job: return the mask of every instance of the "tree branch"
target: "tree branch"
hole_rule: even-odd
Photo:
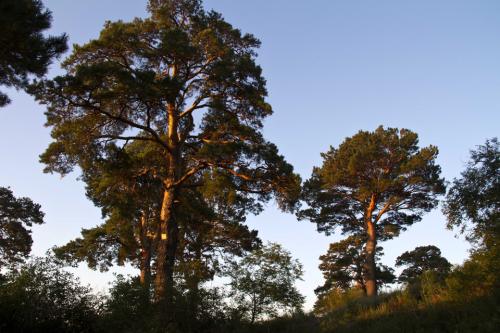
[[[121,116],[117,116],[96,106],[89,102],[85,101],[88,104],[83,104],[69,99],[64,96],[59,96],[67,100],[71,104],[77,107],[88,108],[95,110],[95,111],[104,115],[111,119],[124,123],[130,126],[135,128],[140,129],[149,133],[153,136],[155,142],[159,143],[162,146],[171,154],[171,149],[160,137],[156,131],[149,127],[144,125],[138,124],[128,119]]]

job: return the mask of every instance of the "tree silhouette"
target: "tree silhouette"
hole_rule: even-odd
[[[9,188],[0,187],[0,268],[9,265],[21,262],[29,255],[33,241],[31,235],[31,231],[29,228],[36,224],[43,224],[44,213],[41,210],[41,205],[34,203],[30,198],[16,198]]]
[[[54,58],[59,56],[67,50],[67,35],[44,37],[43,32],[51,27],[52,16],[50,11],[44,8],[42,1],[38,0],[1,0],[0,5],[0,29],[2,33],[0,37],[0,44],[2,48],[0,55],[0,85],[24,89],[28,86],[31,76],[39,78],[46,74],[48,67]],[[0,107],[9,103],[11,99],[5,94],[0,92]]]
[[[396,267],[405,266],[406,267],[399,276],[399,281],[406,283],[410,283],[416,280],[422,274],[427,271],[435,272],[438,276],[443,277],[448,274],[451,268],[451,265],[446,258],[442,257],[440,249],[432,245],[424,246],[416,247],[414,250],[405,252],[396,258]]]

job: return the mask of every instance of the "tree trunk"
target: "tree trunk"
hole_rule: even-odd
[[[377,242],[376,237],[375,227],[372,221],[367,221],[367,235],[368,237],[366,245],[366,251],[365,268],[366,276],[365,280],[366,294],[369,297],[378,295],[377,294],[376,269],[375,257],[376,247]]]
[[[178,240],[178,226],[173,215],[174,203],[176,194],[174,189],[166,189],[164,195],[161,212],[160,232],[157,251],[157,269],[155,281],[155,302],[164,302],[164,305],[168,308],[172,308],[173,299],[174,285],[173,276],[176,252]]]
[[[257,310],[257,301],[255,299],[255,294],[254,296],[253,303],[252,303],[251,320],[251,324],[254,324],[256,318]]]
[[[148,234],[147,217],[145,213],[141,214],[140,231],[140,283],[149,294],[149,291],[151,279],[151,244]]]
[[[178,135],[178,115],[174,104],[168,103],[168,153],[166,157],[167,174],[164,183],[165,188],[162,203],[160,218],[160,226],[157,250],[157,266],[155,282],[155,301],[165,307],[167,318],[169,320],[173,319],[173,305],[174,283],[173,275],[177,249],[179,228],[174,215],[174,205],[177,199],[177,181],[179,176],[181,165],[180,151]]]
[[[376,205],[376,197],[374,193],[371,197],[370,203],[366,211],[365,216],[365,224],[367,235],[367,240],[365,249],[366,255],[364,266],[365,274],[365,280],[366,294],[369,298],[377,295],[376,267],[375,258],[376,253],[377,239],[376,234],[375,225],[372,220],[372,214],[375,209]]]

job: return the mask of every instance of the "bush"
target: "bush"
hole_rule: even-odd
[[[481,256],[477,253],[461,266],[455,268],[444,281],[441,276],[432,272],[426,272],[414,283],[410,284],[403,290],[381,295],[375,298],[366,298],[353,292],[332,294],[322,302],[320,324],[323,332],[348,333],[407,332],[423,333],[432,332],[441,333],[496,332],[500,326],[500,314],[498,284],[498,278],[494,273],[490,256]]]
[[[150,332],[154,331],[155,325],[155,311],[149,299],[149,291],[144,289],[140,283],[138,278],[126,278],[121,275],[117,275],[117,277],[110,289],[109,294],[104,305],[104,310],[101,319],[100,329],[104,332],[109,332],[113,331],[126,333],[139,332]]]
[[[100,299],[91,293],[91,289],[80,284],[79,280],[70,273],[63,270],[61,265],[56,262],[50,257],[44,258],[35,258],[19,268],[19,270],[11,272],[0,281],[0,332],[32,333],[41,332],[95,332],[100,308]]]

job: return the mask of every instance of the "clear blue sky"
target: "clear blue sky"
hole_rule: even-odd
[[[275,143],[304,179],[309,177],[312,167],[321,163],[320,153],[361,129],[373,131],[378,125],[411,128],[420,135],[422,145],[434,144],[440,148],[439,162],[447,179],[457,177],[468,157],[468,150],[500,133],[500,1],[444,1],[385,1],[325,0],[321,1],[257,0],[250,1],[212,0],[205,2],[205,6],[221,12],[229,22],[243,31],[252,33],[263,41],[258,60],[268,81],[269,99],[276,113],[265,123],[265,136]],[[38,158],[50,142],[49,130],[43,127],[44,120],[43,109],[24,93],[12,91],[10,95],[14,103],[0,111],[0,186],[10,186],[17,196],[29,196],[42,205],[46,215],[46,224],[34,229],[34,254],[41,255],[53,245],[60,245],[77,236],[81,228],[94,226],[100,222],[100,213],[84,196],[83,185],[74,174],[62,179],[57,175],[43,174]],[[340,235],[329,237],[318,234],[308,221],[297,222],[294,216],[280,213],[270,204],[264,213],[256,217],[249,217],[249,224],[259,230],[262,239],[281,243],[304,264],[306,273],[299,289],[308,297],[307,308],[314,303],[313,289],[323,282],[318,267],[318,256],[325,252],[329,243],[340,239]],[[71,43],[82,43],[97,36],[105,20],[126,20],[145,15],[146,0],[95,0],[79,1],[45,0],[45,5],[53,11],[54,20],[52,33],[68,32]],[[445,219],[437,209],[395,240],[386,242],[384,262],[392,266],[396,256],[419,245],[436,244],[451,262],[460,264],[467,255],[468,244],[445,229]],[[112,277],[82,269],[78,271],[84,281],[102,289]],[[59,70],[56,63],[49,75],[56,75]]]

